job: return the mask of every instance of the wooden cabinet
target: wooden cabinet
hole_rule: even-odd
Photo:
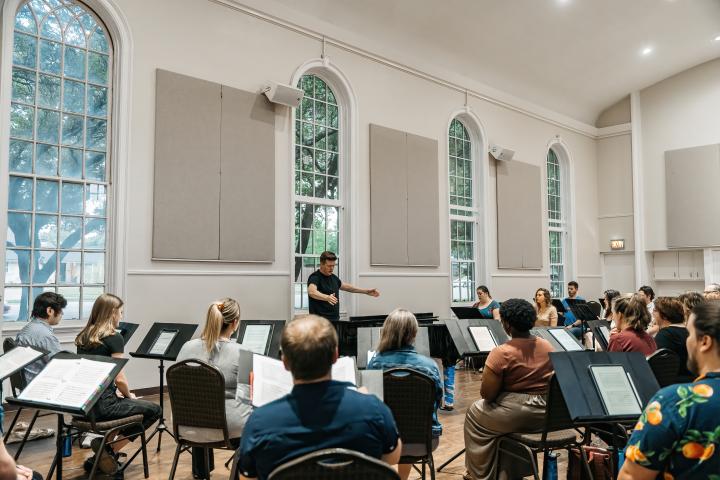
[[[704,259],[702,250],[695,250],[691,251],[677,251],[655,252],[653,256],[654,266],[654,280],[681,280],[702,281],[704,278]]]

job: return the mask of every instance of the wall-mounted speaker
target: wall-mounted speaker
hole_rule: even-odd
[[[293,108],[298,107],[304,95],[303,90],[284,84],[280,84],[272,81],[270,87],[267,87],[263,92],[270,101],[274,103],[284,105]]]
[[[512,150],[498,146],[498,145],[491,144],[489,150],[490,155],[497,160],[502,161],[508,161],[512,160],[515,152]]]

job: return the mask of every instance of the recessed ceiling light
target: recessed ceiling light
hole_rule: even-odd
[[[641,55],[646,56],[650,55],[653,51],[653,48],[649,46],[645,47],[641,50]]]

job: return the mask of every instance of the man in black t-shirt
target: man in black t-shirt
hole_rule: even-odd
[[[381,295],[377,289],[362,289],[341,281],[333,272],[336,265],[337,257],[333,252],[325,251],[320,255],[320,267],[308,277],[308,295],[309,313],[319,315],[333,322],[339,321],[340,310],[339,305],[339,292],[340,290],[352,293],[361,293],[375,297]]]

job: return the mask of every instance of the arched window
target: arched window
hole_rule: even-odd
[[[564,285],[566,281],[567,269],[568,228],[566,200],[567,196],[565,172],[555,150],[551,148],[548,152],[546,164],[547,174],[547,200],[549,243],[549,260],[551,293],[554,298],[561,298],[564,294]]]
[[[15,17],[12,62],[12,92],[10,112],[9,169],[3,315],[5,320],[27,321],[34,297],[44,291],[57,291],[69,301],[63,315],[67,320],[88,318],[94,299],[106,289],[107,229],[108,222],[110,118],[113,58],[111,39],[99,18],[82,3],[71,0],[29,0],[21,3]]]
[[[294,310],[307,310],[307,277],[318,268],[320,254],[326,250],[334,251],[339,257],[336,272],[342,279],[340,242],[341,228],[341,168],[339,143],[341,127],[338,102],[335,93],[323,79],[313,73],[301,76],[298,86],[305,92],[302,103],[295,111],[295,128],[294,145],[295,149],[294,190],[295,201],[294,210]]]
[[[474,181],[476,168],[473,164],[471,138],[465,125],[456,118],[451,121],[448,134],[449,155],[450,246],[451,250],[452,302],[464,302],[473,300],[477,271],[476,258],[477,247],[476,243],[478,215],[477,204],[474,197]]]

